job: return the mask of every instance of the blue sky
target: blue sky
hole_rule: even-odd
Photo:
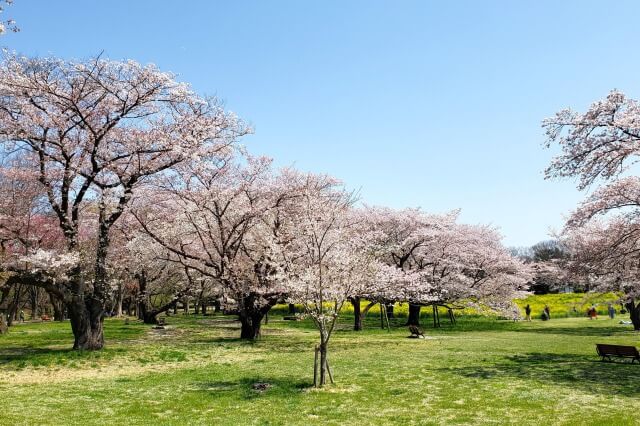
[[[163,70],[175,72],[199,93],[220,96],[229,108],[254,125],[255,133],[244,141],[252,152],[273,156],[279,166],[294,164],[300,169],[334,174],[353,188],[360,188],[363,201],[399,208],[409,206],[440,212],[461,207],[463,222],[491,223],[501,228],[507,245],[529,245],[546,238],[550,228],[560,229],[564,215],[584,197],[574,189],[573,182],[544,181],[542,173],[553,153],[542,148],[541,120],[566,106],[582,109],[615,87],[637,98],[640,57],[636,51],[640,41],[640,2],[562,1],[272,1],[145,1],[17,0],[2,15],[15,18],[22,32],[3,36],[0,43],[28,55],[54,55],[66,58],[86,58],[104,51],[106,57],[156,63]]]

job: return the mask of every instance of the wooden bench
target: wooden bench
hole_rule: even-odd
[[[601,357],[603,362],[606,358],[607,359],[612,362],[612,357],[625,358],[632,358],[632,363],[637,360],[640,364],[640,354],[635,346],[614,345],[610,344],[596,344],[597,353]]]
[[[418,327],[414,325],[409,325],[409,331],[411,332],[410,338],[425,338],[423,331]]]

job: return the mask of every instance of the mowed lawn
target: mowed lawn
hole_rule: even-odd
[[[0,336],[0,424],[220,424],[229,425],[262,424],[529,424],[615,425],[640,424],[640,365],[620,362],[603,364],[595,354],[595,342],[640,345],[640,336],[618,320],[575,318],[516,323],[493,319],[461,318],[454,328],[444,321],[442,329],[433,330],[425,318],[426,340],[408,339],[401,318],[390,332],[376,328],[379,322],[370,317],[365,332],[350,332],[350,317],[345,317],[332,341],[330,360],[337,383],[322,390],[311,389],[313,354],[317,334],[310,323],[283,321],[281,315],[271,315],[261,340],[253,344],[238,340],[238,323],[231,317],[169,317],[167,330],[155,330],[136,322],[126,325],[122,319],[106,320],[107,349],[94,353],[78,353],[70,350],[71,334],[68,323],[27,324],[14,326],[8,335]],[[262,392],[252,389],[254,383],[267,383],[272,386]]]

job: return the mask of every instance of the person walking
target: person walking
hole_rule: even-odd
[[[25,315],[23,310],[21,310],[19,316],[20,322],[23,323],[25,322]]]
[[[529,304],[527,304],[525,308],[526,320],[526,321],[531,322],[531,308]]]
[[[610,319],[614,319],[615,317],[615,309],[611,303],[609,303],[608,308],[608,312]]]
[[[550,320],[551,316],[550,318],[550,309],[548,305],[545,305],[544,310],[545,313],[548,320]]]

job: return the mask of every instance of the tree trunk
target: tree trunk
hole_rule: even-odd
[[[640,331],[640,304],[636,304],[634,300],[630,300],[625,304],[628,310],[630,315],[630,320],[631,320],[635,331]]]
[[[289,303],[288,306],[288,314],[290,315],[294,315],[296,313],[295,310],[295,304],[291,303]]]
[[[119,284],[118,288],[118,292],[117,296],[115,314],[118,318],[123,316],[123,308],[124,290],[122,284]]]
[[[217,297],[214,302],[214,313],[219,313],[221,310],[221,303],[219,299]]]
[[[107,283],[107,271],[106,262],[109,244],[109,224],[104,220],[105,210],[101,205],[99,216],[99,227],[94,272],[93,287],[91,293],[85,295],[85,286],[79,266],[73,269],[71,276],[71,298],[65,302],[69,311],[69,315],[74,336],[74,344],[73,349],[80,350],[98,350],[104,348],[103,324],[104,320]]]
[[[7,320],[7,327],[11,327],[17,316],[17,312],[19,308],[19,304],[22,293],[22,289],[23,285],[18,283],[14,288],[13,300],[10,303],[8,311]]]
[[[207,304],[205,299],[203,299],[201,303],[201,311],[203,316],[206,316],[207,314]]]
[[[266,305],[260,304],[263,303],[260,296],[256,294],[251,293],[238,298],[238,316],[241,323],[241,339],[257,340],[260,337],[262,320],[271,308],[273,306],[277,303],[277,298],[270,299]]]
[[[419,326],[420,324],[420,319],[421,305],[411,304],[410,302],[409,307],[409,314],[408,319],[406,325],[412,325]]]
[[[157,316],[162,313],[167,312],[175,306],[177,298],[156,309],[149,310],[145,310],[144,314],[142,319],[145,324],[158,324]]]
[[[31,286],[33,287],[30,289],[31,314],[31,318],[32,320],[38,317],[38,304],[39,288],[35,286]]]
[[[362,320],[361,305],[361,301],[359,297],[355,297],[351,299],[351,300],[354,310],[354,331],[361,331],[362,329]]]
[[[52,292],[48,292],[50,302],[53,308],[53,315],[55,321],[64,321],[64,305],[63,301],[58,298]]]
[[[454,325],[456,324],[456,320],[455,315],[453,310],[449,308],[448,310],[448,314],[450,321],[451,324]]]
[[[53,313],[53,317],[54,321],[61,322],[65,320],[64,309],[64,305],[61,303],[53,303],[52,301]]]
[[[392,319],[395,318],[394,313],[394,303],[392,302],[388,302],[390,303],[386,304],[387,312],[387,317],[388,319]]]
[[[327,371],[327,353],[328,345],[326,341],[324,341],[319,345],[320,359],[320,366],[319,383],[319,387],[323,387],[326,383]]]
[[[199,314],[201,309],[204,316],[204,309],[203,305],[205,302],[204,288],[204,284],[201,284],[201,289],[197,296],[197,297],[194,303],[195,314],[197,315]]]
[[[162,313],[167,312],[173,308],[174,312],[177,307],[178,300],[184,297],[185,292],[180,292],[171,297],[173,298],[163,305],[157,308],[152,308],[148,297],[142,302],[144,303],[139,303],[139,318],[142,319],[145,324],[158,324],[157,316]]]
[[[73,349],[78,350],[99,350],[104,347],[103,324],[103,320],[102,316],[97,317],[95,312],[89,312],[89,310],[83,309],[70,308],[70,316],[72,328],[74,335],[74,342]]]
[[[142,315],[142,319],[144,324],[154,325],[159,323],[158,322],[157,317],[158,313],[154,311],[145,311]]]
[[[440,326],[439,309],[437,305],[435,304],[432,305],[433,315],[433,320],[434,328],[439,328]]]
[[[0,335],[5,334],[8,332],[8,326],[5,318],[5,314],[2,312],[0,312]]]
[[[240,338],[243,339],[255,340],[259,338],[261,330],[261,325],[264,314],[256,312],[250,314],[240,314],[239,317],[241,324],[241,334]]]
[[[138,282],[138,294],[136,308],[137,318],[141,320],[146,324],[158,324],[154,314],[151,313],[149,296],[147,290],[147,277],[146,272],[147,271],[143,270],[136,274]]]
[[[103,323],[103,311],[101,303],[90,299],[86,299],[81,295],[77,295],[67,304],[68,306],[71,325],[74,336],[74,344],[73,349],[80,350],[98,350],[104,348]]]
[[[1,309],[4,304],[7,299],[8,300],[9,293],[11,289],[14,284],[5,283],[4,287],[0,287],[2,291],[1,290],[0,297],[0,307]]]
[[[104,317],[104,305],[101,299],[96,298],[96,293],[100,295],[100,290],[96,291],[95,285],[101,278],[97,277],[94,281],[94,289],[93,294],[85,294],[85,282],[81,275],[80,267],[78,266],[71,271],[69,284],[71,296],[66,298],[65,302],[68,312],[74,337],[74,342],[73,349],[80,350],[98,350],[104,347],[103,325]]]

